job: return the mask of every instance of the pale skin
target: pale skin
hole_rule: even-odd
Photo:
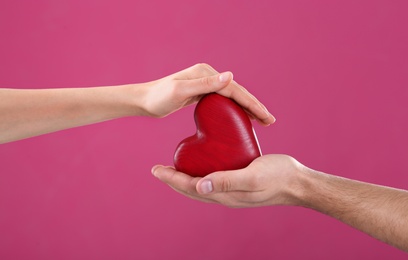
[[[0,89],[0,143],[5,143],[61,130],[129,116],[147,116],[161,118],[184,107],[195,103],[205,94],[214,92],[233,99],[247,110],[248,114],[259,121],[263,125],[268,125],[274,123],[275,119],[258,100],[243,87],[233,80],[232,72],[219,73],[208,64],[198,64],[186,69],[155,81],[145,83],[114,86],[79,88],[49,89]]]
[[[282,205],[300,206],[309,208],[333,217],[382,241],[408,252],[408,191],[366,183],[339,177],[313,170],[303,165],[293,158],[287,155],[266,155],[256,159],[247,167],[240,170],[215,172],[203,178],[194,178],[177,171],[173,167],[156,165],[152,169],[153,175],[185,196],[204,202],[221,204],[230,207],[252,207]]]

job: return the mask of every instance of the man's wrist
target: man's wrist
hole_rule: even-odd
[[[273,205],[304,206],[306,204],[308,188],[310,187],[310,183],[309,176],[313,170],[308,168],[297,161],[297,160],[290,156],[286,156],[281,159],[285,161],[284,164],[285,166],[281,169],[283,178],[280,180],[283,182],[278,185],[282,190],[278,191],[279,196],[273,200],[272,206]]]

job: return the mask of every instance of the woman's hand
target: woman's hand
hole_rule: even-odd
[[[244,108],[252,118],[256,119],[263,125],[268,125],[273,123],[275,119],[267,110],[264,105],[260,102],[243,87],[233,81],[233,76],[231,72],[219,73],[210,66],[206,64],[198,64],[181,71],[158,80],[146,83],[139,87],[145,87],[141,107],[144,108],[145,115],[155,117],[163,117],[191,104],[196,103],[203,95],[214,92],[234,100]]]

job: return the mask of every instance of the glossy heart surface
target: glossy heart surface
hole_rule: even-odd
[[[199,101],[195,109],[194,116],[197,129],[196,134],[187,138],[180,142],[176,149],[174,157],[174,165],[177,170],[195,177],[202,177],[208,174],[216,171],[241,169],[247,166],[256,158],[261,156],[261,152],[258,141],[250,120],[245,111],[235,101],[217,94],[213,93],[205,96]]]

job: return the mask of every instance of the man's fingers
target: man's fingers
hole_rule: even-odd
[[[198,181],[199,178],[194,178],[186,174],[176,171],[173,167],[157,165],[152,168],[152,174],[160,180],[165,183],[169,185],[175,189],[179,191],[181,190],[185,193],[192,194],[196,194],[195,186]]]
[[[193,199],[208,203],[216,203],[216,201],[212,199],[201,196],[197,193],[196,188],[196,184],[200,178],[194,178],[190,176],[180,172],[176,171],[173,167],[157,165],[152,168],[152,174],[160,180],[169,185],[173,189],[183,195]]]
[[[218,203],[217,201],[209,198],[205,196],[199,195],[196,191],[195,194],[191,194],[186,192],[182,190],[180,190],[170,185],[168,186],[170,187],[179,193],[189,198],[203,202],[208,203]]]
[[[152,169],[152,173],[160,180],[167,184],[176,191],[189,198],[208,203],[218,203],[232,207],[244,207],[261,205],[264,202],[259,199],[262,191],[261,186],[261,180],[257,179],[256,175],[244,169],[240,170],[217,172],[211,174],[203,178],[195,178],[183,173],[176,171],[173,167],[156,165]]]

